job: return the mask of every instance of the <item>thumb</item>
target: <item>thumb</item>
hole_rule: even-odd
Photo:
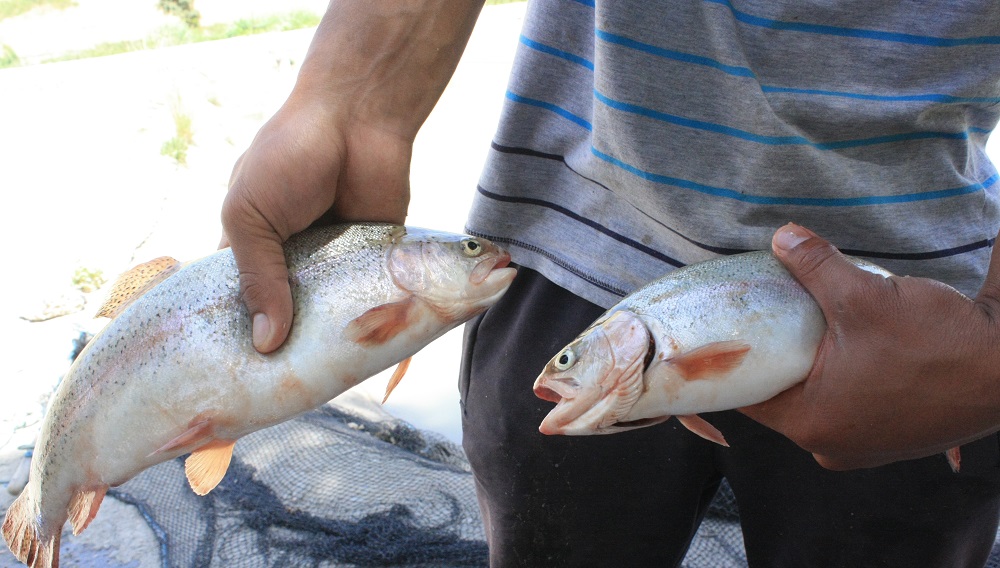
[[[287,337],[290,329],[293,313],[288,271],[282,245],[283,239],[263,217],[239,211],[223,205],[223,222],[225,237],[233,252],[239,272],[241,297],[252,319],[253,346],[261,353],[269,353],[280,347]]]
[[[805,227],[789,223],[779,229],[772,238],[772,248],[775,255],[784,265],[787,270],[800,282],[826,312],[826,307],[833,306],[836,299],[843,297],[845,284],[865,273],[853,264],[831,244]]]

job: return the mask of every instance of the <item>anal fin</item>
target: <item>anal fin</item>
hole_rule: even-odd
[[[728,448],[730,446],[720,431],[712,425],[699,416],[695,415],[675,416],[681,424],[690,431],[706,440],[714,442]]]
[[[211,442],[194,451],[185,461],[185,472],[190,486],[195,493],[202,496],[207,494],[221,482],[230,464],[234,447],[235,440],[218,439]]]
[[[69,520],[73,528],[73,534],[78,535],[85,530],[96,515],[99,509],[107,490],[108,486],[101,486],[94,489],[83,491],[76,493],[70,503],[69,512]]]
[[[413,357],[408,357],[399,363],[393,373],[387,385],[382,404],[385,404],[391,392],[392,392],[402,379],[406,372]]]

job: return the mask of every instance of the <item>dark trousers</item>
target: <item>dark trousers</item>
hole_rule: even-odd
[[[723,476],[729,480],[737,499],[750,566],[761,567],[983,567],[994,543],[1000,508],[1000,439],[996,435],[962,447],[962,473],[952,473],[943,455],[851,472],[828,472],[789,440],[734,411],[702,415],[722,431],[732,447],[725,448],[698,438],[672,420],[657,426],[611,435],[578,437],[544,436],[536,429],[553,404],[534,397],[531,386],[547,361],[604,311],[555,285],[537,273],[522,267],[510,290],[495,307],[467,325],[460,384],[463,409],[464,445],[473,468],[493,566],[556,567],[677,566],[681,560]]]

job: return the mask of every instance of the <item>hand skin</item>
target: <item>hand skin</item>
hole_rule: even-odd
[[[461,56],[482,6],[482,0],[332,0],[311,44],[289,99],[260,130],[234,168],[222,210],[223,237],[219,247],[231,246],[239,269],[242,298],[252,318],[254,346],[264,354],[275,350],[285,341],[292,324],[292,303],[282,242],[315,222],[350,221],[377,221],[404,223],[409,199],[409,169],[413,140],[447,84]]]
[[[870,467],[934,454],[1000,430],[1000,254],[995,247],[986,283],[975,301],[936,280],[894,276],[886,278],[857,269],[829,243],[803,227],[790,224],[778,230],[771,243],[775,254],[818,302],[829,324],[813,367],[805,381],[760,404],[741,409],[744,414],[781,433],[812,454],[821,466],[839,470]]]

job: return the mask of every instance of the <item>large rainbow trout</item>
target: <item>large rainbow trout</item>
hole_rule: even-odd
[[[60,533],[67,519],[78,534],[94,517],[109,486],[118,486],[148,467],[187,453],[186,474],[193,491],[204,495],[223,479],[237,438],[315,408],[391,365],[400,363],[393,385],[408,358],[434,339],[496,303],[515,275],[508,254],[487,240],[386,224],[352,224],[308,230],[285,243],[296,320],[284,346],[265,356],[253,348],[249,315],[240,299],[237,269],[231,251],[225,250],[184,266],[171,259],[160,259],[133,269],[120,280],[100,313],[114,318],[87,346],[65,376],[51,402],[35,449],[28,484],[7,512],[2,528],[3,537],[18,560],[34,567],[58,566]]]
[[[760,251],[719,258],[679,269],[642,287],[608,310],[549,362],[534,384],[535,395],[556,404],[538,428],[544,434],[583,435],[612,433],[659,424],[674,415],[689,431],[726,446],[723,434],[696,414],[738,408],[765,401],[805,378],[811,369],[820,343],[826,331],[826,321],[817,303],[770,252]],[[892,274],[873,264],[852,257],[851,262],[867,271],[887,277]],[[950,465],[957,471],[960,457],[957,447],[947,453]]]

